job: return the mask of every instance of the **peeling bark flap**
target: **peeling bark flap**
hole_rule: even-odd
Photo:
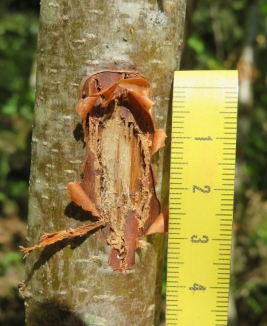
[[[81,86],[80,99],[76,109],[83,121],[84,137],[86,152],[80,182],[69,183],[68,188],[71,200],[84,209],[90,212],[100,220],[91,225],[91,229],[102,227],[98,235],[111,246],[109,261],[110,265],[113,269],[120,270],[128,269],[134,265],[136,244],[139,238],[145,235],[149,228],[150,233],[160,232],[164,230],[161,217],[153,228],[150,227],[160,214],[160,204],[155,192],[155,180],[151,165],[151,157],[160,147],[164,146],[165,135],[163,130],[155,130],[150,110],[153,103],[149,98],[150,84],[137,72],[102,71],[84,79]],[[35,248],[46,245],[41,244],[35,247],[25,249],[26,254]],[[65,238],[69,237],[66,232]]]

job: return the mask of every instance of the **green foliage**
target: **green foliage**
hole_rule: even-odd
[[[266,279],[267,267],[267,255],[266,251],[267,241],[267,175],[266,171],[267,163],[267,97],[266,93],[267,75],[267,7],[266,0],[253,1],[243,0],[221,0],[217,1],[205,0],[199,0],[197,6],[192,5],[193,11],[189,19],[191,23],[182,62],[181,70],[216,69],[237,69],[238,63],[242,56],[246,44],[250,44],[254,52],[254,72],[252,104],[239,103],[239,138],[237,150],[239,165],[237,180],[240,186],[236,194],[235,226],[237,230],[233,266],[233,278],[232,287],[238,312],[238,325],[246,326],[255,325],[263,326],[267,324],[267,283]],[[250,17],[253,12],[253,7],[257,9],[258,18],[250,23]],[[254,32],[256,37],[251,36]]]
[[[0,260],[0,276],[4,276],[7,272],[11,265],[15,267],[20,267],[22,264],[22,257],[20,253],[16,252],[9,252],[5,254],[4,254],[2,258]]]
[[[242,178],[239,182],[242,186],[236,197],[236,247],[234,255],[233,278],[232,288],[239,316],[239,326],[267,326],[267,283],[266,279],[267,269],[267,172],[267,95],[266,91],[267,77],[267,7],[266,0],[258,0],[258,19],[254,22],[257,32],[253,45],[254,50],[255,78],[253,86],[253,104],[249,107],[240,107],[240,119],[250,126],[240,142],[238,150],[238,160],[243,163]],[[38,26],[38,12],[39,2],[34,0],[21,1],[17,0],[0,0],[0,68],[1,72],[0,89],[0,223],[15,215],[19,214],[21,220],[25,220],[27,212],[28,180],[29,176],[31,127],[33,118],[35,62],[36,43]],[[250,31],[248,24],[251,6],[255,1],[243,0],[203,0],[195,1],[191,0],[193,11],[188,15],[189,25],[181,69],[186,70],[213,69],[236,69]],[[14,243],[4,242],[4,236],[0,232],[0,279],[4,277],[9,280],[12,271],[22,269],[21,254],[13,250],[17,245],[16,241],[23,242],[11,227],[9,236]],[[0,311],[0,325],[23,325],[23,314],[18,321],[12,309],[23,309],[22,303],[13,292],[6,292],[6,298],[0,297],[1,310],[10,311],[8,319]],[[165,295],[165,282],[162,293]],[[244,127],[240,125],[239,132]]]
[[[1,0],[0,5],[0,69],[1,73],[0,86],[0,215],[0,325],[24,325],[24,314],[23,303],[18,293],[17,288],[18,281],[23,278],[24,263],[18,245],[24,242],[21,236],[25,237],[25,225],[20,220],[26,221],[28,193],[28,185],[30,162],[30,149],[31,129],[33,118],[35,63],[36,44],[38,28],[38,1]],[[35,12],[32,10],[35,5]]]
[[[33,117],[34,91],[30,84],[30,79],[34,64],[38,26],[38,22],[36,14],[30,12],[22,13],[9,11],[2,13],[0,24],[0,68],[1,72],[0,87],[0,192],[5,194],[5,196],[0,196],[0,201],[4,204],[8,203],[8,199],[16,201],[20,197],[24,197],[26,203],[27,198],[27,185],[29,173],[29,142]],[[8,1],[3,2],[7,5]]]

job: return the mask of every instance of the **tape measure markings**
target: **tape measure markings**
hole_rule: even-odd
[[[227,324],[227,315],[231,243],[232,221],[233,197],[236,111],[230,112],[236,109],[237,93],[237,72],[220,72],[176,72],[174,87],[173,110],[171,171],[170,186],[170,219],[167,270],[167,303],[166,326],[177,325],[179,319],[179,326],[193,325],[218,326]],[[204,100],[207,110],[203,109],[203,98],[207,101],[208,94],[208,103]],[[191,245],[198,246],[208,246],[205,250]],[[213,144],[207,146],[202,147],[204,142]],[[205,164],[209,165],[205,171]],[[202,176],[206,176],[207,183]],[[208,195],[210,199],[204,198]]]

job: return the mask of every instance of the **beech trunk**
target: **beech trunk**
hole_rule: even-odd
[[[89,215],[73,206],[67,192],[67,183],[80,179],[85,152],[80,118],[75,109],[79,99],[79,88],[82,78],[102,70],[137,71],[151,83],[151,100],[155,103],[151,111],[157,128],[164,128],[170,137],[170,108],[173,71],[179,67],[182,46],[186,0],[76,0],[42,0],[41,7],[37,67],[37,83],[33,134],[28,227],[28,246],[38,243],[42,234],[75,228],[83,225]],[[148,236],[146,247],[135,252],[135,265],[130,269],[123,272],[113,270],[109,265],[109,246],[93,233],[70,243],[65,240],[45,248],[36,250],[27,257],[25,283],[21,291],[25,298],[27,326],[45,325],[139,326],[158,325],[162,274],[162,267],[164,236],[160,234]],[[163,209],[168,203],[169,151],[169,136],[165,148],[154,155],[155,173],[158,183],[156,190]]]

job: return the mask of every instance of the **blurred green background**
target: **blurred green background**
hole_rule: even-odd
[[[267,326],[267,320],[267,152],[267,74],[267,0],[222,0],[218,1],[206,0],[188,0],[185,36],[185,45],[181,67],[182,70],[217,69],[238,69],[240,78],[239,118],[238,131],[236,186],[234,224],[234,248],[232,264],[231,312],[236,326]],[[0,5],[0,144],[0,325],[7,326],[24,325],[24,310],[23,301],[17,289],[18,281],[23,280],[24,274],[24,264],[17,246],[25,244],[30,156],[31,132],[33,117],[37,39],[38,29],[39,1],[33,0],[1,0]],[[165,295],[165,284],[163,284],[163,300]]]

